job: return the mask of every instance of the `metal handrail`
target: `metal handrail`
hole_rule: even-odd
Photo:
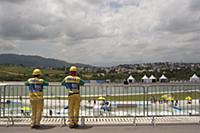
[[[188,115],[199,116],[200,114],[200,84],[196,83],[182,83],[184,84],[176,83],[162,83],[144,84],[138,83],[136,84],[123,85],[117,84],[96,84],[86,85],[81,87],[81,95],[82,99],[80,111],[80,116],[85,118],[88,117],[128,117],[161,116],[190,116]],[[10,85],[6,84],[0,87],[0,118],[21,117],[30,117],[31,109],[28,111],[19,110],[24,106],[30,107],[28,95],[28,90],[25,86],[21,85]],[[43,117],[59,117],[57,118],[67,117],[67,109],[63,109],[67,106],[68,91],[62,85],[51,85],[44,89],[44,98],[45,110],[43,113]],[[106,101],[111,103],[110,107],[106,108],[106,104],[103,109],[102,101],[97,98],[101,96],[105,97]],[[173,100],[161,99],[165,94],[174,98]],[[188,103],[188,100],[184,99],[187,95],[192,97],[191,103]],[[52,109],[53,114],[48,113]]]

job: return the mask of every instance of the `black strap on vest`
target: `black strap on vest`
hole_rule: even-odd
[[[80,92],[75,92],[73,93],[69,93],[68,96],[70,96],[76,94],[80,94]]]

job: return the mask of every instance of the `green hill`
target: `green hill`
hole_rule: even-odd
[[[49,68],[59,68],[68,67],[72,65],[75,65],[79,67],[91,67],[90,65],[77,63],[69,63],[61,60],[49,58],[46,58],[38,56],[25,55],[9,54],[0,54],[0,64],[8,64],[19,65],[27,67],[32,67]]]

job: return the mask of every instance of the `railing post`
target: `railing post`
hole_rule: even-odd
[[[64,117],[62,118],[61,119],[61,123],[60,127],[62,127],[66,125],[66,118]]]
[[[136,121],[136,116],[134,116],[133,123],[134,126],[137,126]]]
[[[15,118],[11,117],[11,125],[14,126],[14,119]]]
[[[147,87],[143,86],[143,111],[144,117],[146,115],[145,106],[145,102],[146,104],[145,100],[146,98],[145,97],[146,93],[145,95],[145,88]]]
[[[143,94],[144,92],[143,97],[143,108],[144,116],[148,116],[148,89],[149,89],[147,85],[144,85],[143,88]],[[147,105],[147,110],[146,108]]]
[[[149,86],[146,86],[146,93],[145,91],[146,95],[146,100],[145,98],[146,102],[146,108],[145,109],[147,113],[147,116],[149,116],[149,105],[148,98]]]
[[[6,127],[7,127],[11,126],[9,125],[14,126],[14,118],[12,117],[7,117],[7,122]]]
[[[7,122],[6,127],[9,127],[9,118],[7,118]]]
[[[85,126],[85,117],[83,115],[81,118],[81,126]]]
[[[155,116],[153,116],[152,119],[151,124],[155,126]]]
[[[5,102],[6,104],[5,95],[6,86],[5,84],[3,91],[3,117],[5,117]]]

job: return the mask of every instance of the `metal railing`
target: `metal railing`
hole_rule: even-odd
[[[83,117],[97,118],[98,117],[124,117],[165,116],[200,116],[200,84],[173,84],[167,83],[165,84],[140,84],[122,85],[112,84],[90,85],[86,85],[81,87],[81,97],[82,99],[80,109],[80,116]],[[28,94],[29,93],[28,88],[22,85],[4,85],[0,87],[0,118],[18,117],[29,118],[31,115],[31,109]],[[43,117],[55,117],[59,118],[68,117],[68,91],[63,86],[57,85],[50,85],[44,89],[44,106]]]

